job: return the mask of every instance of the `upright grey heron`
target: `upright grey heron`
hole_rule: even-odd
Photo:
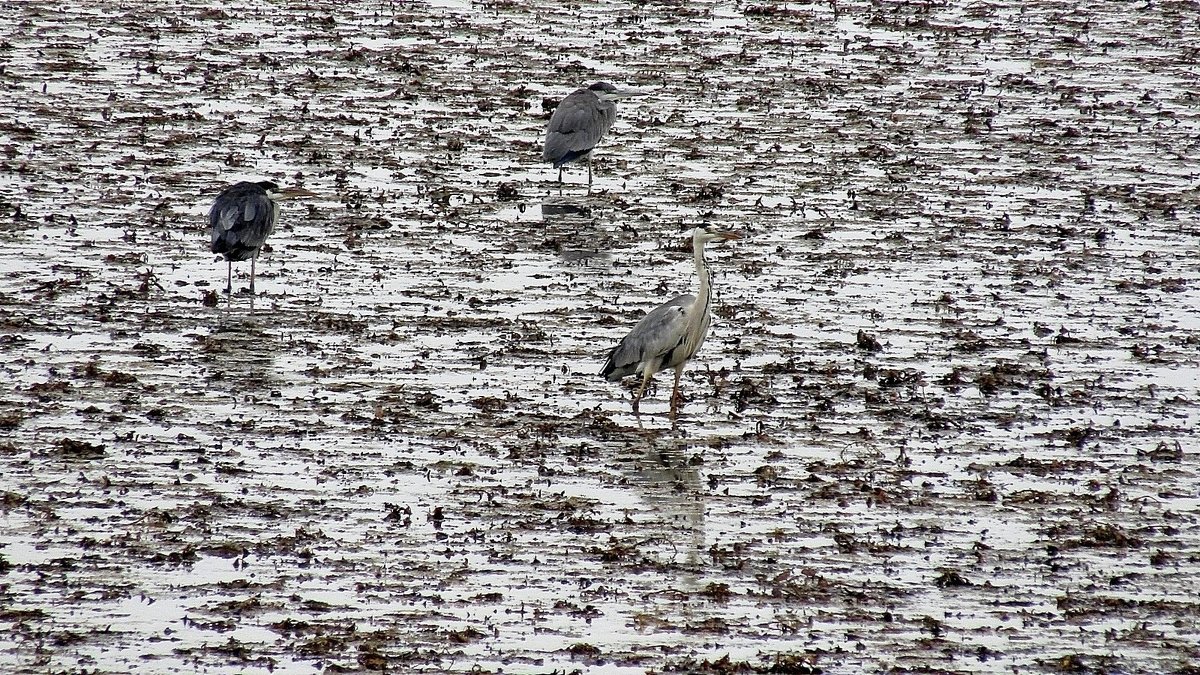
[[[708,242],[740,239],[739,235],[712,227],[696,227],[692,234],[694,262],[700,286],[698,295],[681,295],[659,306],[643,317],[609,354],[600,374],[610,381],[617,381],[626,376],[635,374],[641,376],[641,384],[634,397],[633,410],[637,414],[639,401],[652,378],[659,371],[668,368],[675,368],[674,387],[671,400],[671,418],[675,417],[682,399],[679,388],[680,380],[685,363],[695,355],[704,341],[710,325],[711,286],[710,275],[705,263],[704,248]]]
[[[232,262],[251,259],[250,294],[254,293],[255,265],[259,252],[266,239],[272,232],[279,213],[278,201],[305,196],[317,196],[313,192],[300,188],[282,188],[270,181],[238,182],[219,193],[209,213],[212,253],[223,253],[228,263],[226,294],[232,293]]]
[[[592,184],[591,155],[592,151],[613,124],[616,114],[615,100],[631,96],[643,95],[643,92],[619,89],[607,82],[597,82],[585,88],[580,88],[562,100],[552,115],[548,125],[542,155],[543,161],[553,163],[554,168],[559,169],[558,182],[562,182],[563,167],[569,163],[586,159],[588,168],[588,184]]]

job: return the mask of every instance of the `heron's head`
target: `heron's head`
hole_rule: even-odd
[[[593,84],[588,87],[598,98],[604,101],[610,101],[628,97],[645,95],[645,92],[629,89],[620,89],[607,82],[601,81]]]
[[[701,226],[694,228],[692,234],[693,242],[702,245],[712,242],[721,242],[741,239],[741,236],[734,232],[722,230],[714,226]]]
[[[313,197],[318,194],[303,188],[295,187],[281,187],[277,184],[271,181],[261,181],[256,184],[265,190],[270,198],[277,201],[287,200],[302,197]]]

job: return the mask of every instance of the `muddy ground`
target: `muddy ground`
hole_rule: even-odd
[[[1200,420],[1200,52],[1197,2],[1104,3],[1085,10],[1067,2],[542,2],[195,2],[8,3],[0,11],[0,368],[0,650],[3,672],[438,672],[523,673],[1200,672],[1200,534],[1196,423]],[[633,417],[626,388],[596,377],[605,351],[652,305],[694,284],[683,230],[708,222],[737,227],[746,238],[711,250],[718,305],[710,339],[684,376],[685,409],[675,425],[667,418],[667,375]],[[305,185],[322,196],[286,206],[250,298],[245,264],[224,298],[225,265],[209,253],[204,214],[219,188],[243,177]],[[653,93],[629,103],[597,155],[593,190],[575,167],[561,193],[537,155],[550,108],[575,87],[600,78]]]

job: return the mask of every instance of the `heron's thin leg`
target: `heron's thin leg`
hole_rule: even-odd
[[[249,288],[251,296],[255,294],[255,275],[256,261],[258,253],[257,250],[251,258],[251,278]]]
[[[227,259],[227,286],[225,290],[227,295],[231,294],[232,290],[232,261]]]
[[[681,363],[681,365],[675,368],[674,386],[671,398],[671,416],[673,420],[677,414],[679,406],[682,402],[682,396],[680,390],[680,380],[683,368]]]
[[[587,158],[588,176],[588,182],[589,186],[592,185],[593,180],[592,175],[592,159],[590,153]]]
[[[634,414],[639,414],[639,402],[643,395],[653,376],[653,372],[648,369],[644,373],[642,382],[635,394],[632,406]]]
[[[559,166],[558,173],[558,182],[561,184],[563,181],[563,172],[564,168],[563,166]]]

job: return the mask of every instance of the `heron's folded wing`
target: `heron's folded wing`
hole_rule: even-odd
[[[242,210],[237,203],[225,203],[219,200],[211,207],[209,214],[213,252],[223,252],[219,248],[229,232],[237,227],[240,223]]]
[[[690,312],[695,298],[691,295],[681,295],[653,310],[643,317],[610,353],[601,374],[611,381],[637,372],[640,363],[665,356],[682,343]]]

